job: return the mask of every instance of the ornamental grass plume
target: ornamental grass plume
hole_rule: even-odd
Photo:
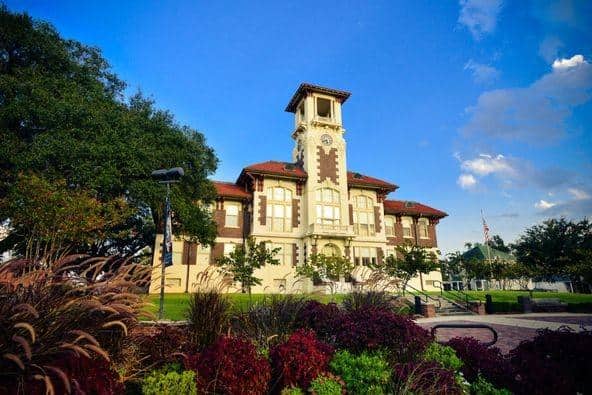
[[[119,356],[123,339],[136,324],[145,306],[143,299],[139,292],[149,281],[150,267],[132,263],[124,259],[73,255],[51,262],[43,262],[23,259],[10,261],[0,266],[0,393],[33,393],[41,386],[45,393],[70,393],[76,390],[85,391],[84,385],[99,387],[104,385],[108,387],[103,393],[108,394],[117,389],[116,377],[110,363]],[[86,365],[95,369],[95,373],[79,368]],[[87,380],[94,375],[101,378],[99,382]]]

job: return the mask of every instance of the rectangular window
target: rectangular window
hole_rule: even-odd
[[[392,237],[395,236],[395,229],[394,224],[395,222],[393,217],[385,217],[385,233],[387,237],[390,236]]]
[[[229,256],[229,254],[235,250],[236,246],[236,244],[234,243],[224,243],[224,256]]]
[[[235,204],[226,204],[225,209],[226,214],[225,215],[225,227],[238,227],[239,225],[239,205]]]
[[[168,287],[180,287],[181,285],[181,278],[165,278],[166,284],[165,286]]]
[[[292,259],[293,261],[292,252],[292,244],[274,243],[267,243],[266,248],[271,251],[275,249],[279,249],[274,257],[276,259],[280,262],[280,265],[292,265]]]
[[[386,251],[386,255],[385,255],[386,257],[390,256],[394,256],[395,254],[395,250],[392,248],[387,248]]]
[[[428,220],[423,218],[419,220],[418,221],[418,225],[417,223],[418,229],[419,237],[425,239],[429,238],[428,229]]]
[[[405,238],[412,238],[412,230],[411,225],[412,227],[412,222],[411,218],[404,217],[406,218],[402,218],[403,236]]]
[[[371,264],[376,266],[377,260],[377,249],[372,247],[354,247],[354,262],[357,266],[361,264],[365,266],[369,266]]]
[[[316,102],[317,108],[317,114],[319,117],[326,118],[332,118],[332,101],[328,99],[322,98],[317,98]]]

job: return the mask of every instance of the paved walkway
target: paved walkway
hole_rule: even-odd
[[[592,330],[592,315],[588,314],[562,313],[533,313],[529,314],[454,316],[443,316],[431,318],[420,318],[415,321],[423,327],[428,328],[440,323],[461,324],[476,323],[490,325],[498,334],[498,342],[494,345],[506,353],[516,347],[521,341],[532,339],[536,334],[538,329],[546,328],[556,330],[564,326],[577,331],[584,329]],[[437,330],[438,339],[444,341],[454,337],[473,337],[484,342],[493,339],[490,331],[483,329],[467,329],[463,328],[453,329],[442,328]]]

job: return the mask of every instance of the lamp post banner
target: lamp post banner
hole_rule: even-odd
[[[171,216],[170,201],[168,195],[165,204],[165,217],[164,240],[164,252],[164,267],[173,266],[172,253],[172,249],[173,245],[172,240],[172,225]]]

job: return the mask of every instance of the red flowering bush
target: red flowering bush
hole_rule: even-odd
[[[510,359],[516,374],[517,380],[513,389],[515,393],[530,394],[552,393],[557,394],[592,393],[592,364],[590,360],[592,353],[592,331],[584,331],[577,333],[566,328],[557,331],[545,330],[540,330],[538,334],[533,340],[525,341],[510,352]]]
[[[395,314],[390,311],[369,307],[355,310],[344,315],[336,329],[336,342],[338,347],[347,349],[354,352],[360,352],[364,350],[388,349],[397,361],[402,362],[411,360],[419,356],[434,338],[429,332],[406,317]]]
[[[457,355],[464,363],[461,370],[465,378],[470,382],[475,382],[480,374],[490,382],[499,388],[512,388],[513,378],[512,370],[508,359],[503,356],[500,350],[496,347],[486,347],[476,339],[471,337],[456,337],[446,343],[455,350]]]
[[[258,354],[253,344],[249,341],[230,336],[222,336],[213,344],[205,349],[198,357],[196,365],[198,390],[201,392],[232,395],[241,394],[245,395],[252,394],[263,394],[267,392],[268,384],[271,378],[271,370],[268,360]]]
[[[312,300],[307,302],[298,315],[298,321],[301,327],[312,329],[317,334],[318,338],[328,343],[333,344],[335,340],[335,328],[341,321],[344,314],[335,303],[324,304],[317,301]]]
[[[289,339],[284,343],[273,348],[270,353],[273,368],[274,384],[279,386],[279,388],[294,386],[302,388],[308,388],[310,384],[318,375],[327,371],[327,367],[333,352],[333,348],[319,341],[311,330],[301,329],[291,335]]]
[[[429,394],[452,395],[459,395],[463,393],[461,388],[457,382],[453,371],[442,367],[439,363],[431,361],[422,361],[418,363],[412,362],[401,364],[396,364],[393,369],[393,379],[397,386],[400,393]]]

